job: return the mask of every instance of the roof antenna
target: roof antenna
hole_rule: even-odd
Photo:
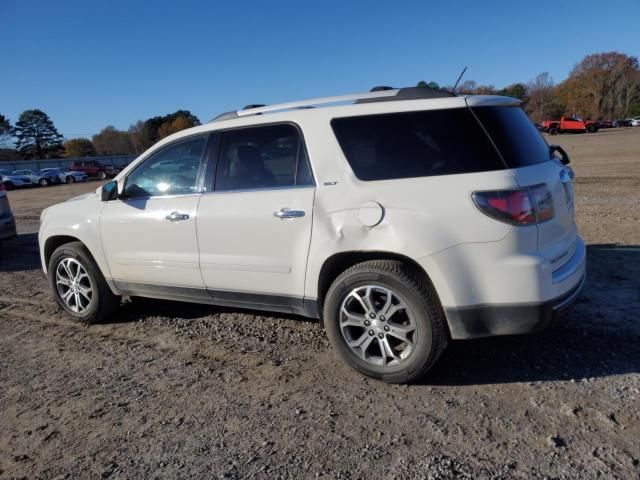
[[[451,93],[454,93],[455,95],[455,91],[460,81],[465,73],[467,69],[467,67],[466,65],[460,74],[453,88]]]

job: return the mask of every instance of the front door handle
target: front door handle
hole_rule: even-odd
[[[190,219],[189,214],[182,213],[175,211],[165,217],[168,220],[172,222],[177,221],[181,221]]]
[[[297,218],[304,217],[305,215],[305,211],[301,210],[292,210],[287,208],[283,208],[273,213],[274,217],[276,217],[282,219],[293,218]]]

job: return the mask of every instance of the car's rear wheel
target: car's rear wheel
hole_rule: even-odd
[[[107,175],[105,171],[100,171],[98,174],[98,178],[101,180],[103,180],[107,178]]]
[[[42,186],[47,186],[49,185],[49,181],[45,178],[43,178],[39,180],[39,184]]]
[[[392,383],[406,383],[421,377],[433,366],[447,344],[448,336],[445,329],[442,309],[432,287],[424,276],[398,261],[380,260],[360,263],[343,272],[334,282],[327,293],[323,311],[327,333],[333,346],[342,358],[353,368],[368,376]]]
[[[81,242],[73,242],[61,246],[55,250],[49,261],[48,268],[48,275],[52,292],[57,303],[67,314],[84,323],[96,323],[104,320],[110,316],[120,304],[120,297],[112,293],[97,265]]]
[[[591,124],[586,126],[586,132],[589,133],[595,133],[597,129],[596,129],[595,125],[591,125]]]
[[[70,175],[66,177],[66,183],[71,184],[75,182],[75,178],[72,176]]]

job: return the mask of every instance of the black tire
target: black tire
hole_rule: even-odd
[[[15,187],[13,183],[9,181],[8,181],[4,183],[4,185],[6,190],[13,190]]]
[[[550,135],[557,135],[559,133],[559,129],[555,126],[551,126],[548,131]]]
[[[43,178],[39,180],[39,185],[45,187],[49,185],[49,181],[45,178]]]
[[[75,179],[72,175],[66,177],[66,182],[67,184],[71,184],[75,183]]]
[[[336,278],[326,295],[323,311],[325,326],[329,339],[341,358],[350,366],[365,375],[391,383],[406,383],[417,379],[425,374],[435,363],[449,342],[442,308],[433,288],[426,276],[417,272],[400,261],[386,260],[375,260],[360,263],[348,269]],[[389,289],[399,296],[411,311],[415,324],[415,329],[412,335],[413,349],[408,356],[395,365],[375,365],[365,360],[349,347],[340,327],[341,306],[353,290],[366,285],[374,285]],[[378,320],[384,320],[381,315]]]
[[[98,178],[101,180],[105,180],[107,177],[107,175],[105,171],[99,171],[98,174]]]
[[[99,268],[82,242],[72,242],[58,247],[51,256],[48,265],[48,276],[53,295],[59,307],[69,315],[78,321],[89,324],[98,323],[107,319],[116,311],[120,304],[121,297],[113,294]],[[56,280],[56,271],[61,262],[67,259],[73,259],[82,265],[87,273],[89,284],[92,291],[91,302],[83,312],[77,312],[71,309],[61,297]]]
[[[589,133],[594,133],[597,131],[597,127],[595,125],[591,124],[586,126],[586,132]]]

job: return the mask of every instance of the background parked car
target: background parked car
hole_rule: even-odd
[[[46,186],[57,183],[60,183],[59,177],[55,173],[49,172],[45,172],[34,170],[25,169],[21,170],[17,170],[13,172],[13,175],[30,177],[31,183],[35,185]]]
[[[56,168],[46,168],[40,171],[43,172],[52,172],[57,175],[61,183],[68,183],[83,182],[88,180],[88,176],[84,173],[79,171],[74,171],[66,169]]]
[[[617,127],[630,127],[631,125],[631,119],[619,119],[614,121],[614,126]]]
[[[30,177],[19,175],[14,175],[11,171],[4,169],[0,170],[0,175],[2,183],[6,190],[11,190],[18,187],[22,187],[31,186],[32,184]]]
[[[585,132],[588,133],[595,133],[598,129],[597,123],[590,120],[583,120],[577,117],[571,116],[563,116],[558,120],[544,120],[542,123],[542,131],[547,132],[552,135],[568,132],[577,133]]]
[[[100,179],[112,178],[120,172],[120,170],[112,165],[106,165],[94,160],[82,160],[78,161],[71,161],[70,170],[84,172],[90,177],[96,177]]]
[[[640,126],[640,115],[639,117],[635,117],[632,119],[631,120],[631,126],[637,127],[635,126]]]
[[[613,128],[614,126],[614,122],[610,120],[598,120],[600,121],[596,122],[599,129],[609,128]]]
[[[0,241],[9,239],[17,235],[15,219],[10,207],[4,184],[0,182]]]

